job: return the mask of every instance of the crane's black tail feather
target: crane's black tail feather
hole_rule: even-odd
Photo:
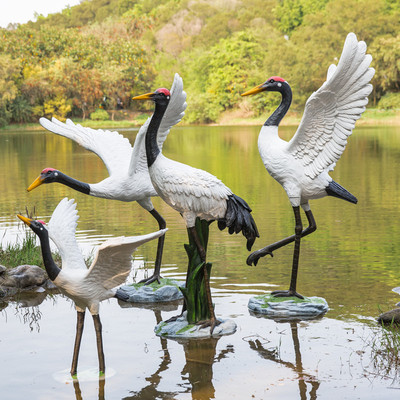
[[[228,227],[228,229],[230,234],[242,232],[242,234],[247,238],[247,249],[250,251],[253,244],[256,238],[260,236],[255,222],[251,214],[251,209],[246,202],[246,201],[232,193],[227,200],[227,210],[224,218],[217,221],[220,231]]]
[[[332,180],[329,184],[325,189],[328,195],[331,196],[343,199],[350,202],[355,204],[358,202],[357,198],[340,185],[336,182]]]

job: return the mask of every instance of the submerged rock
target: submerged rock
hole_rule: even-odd
[[[138,284],[127,285],[121,286],[118,290],[121,295],[119,298],[127,302],[144,303],[153,303],[173,301],[183,298],[183,295],[179,288],[180,287],[184,286],[184,282],[177,281],[170,279],[163,279],[160,280],[160,284],[154,281],[151,285]],[[122,296],[124,293],[125,297]]]
[[[34,265],[21,265],[17,267],[10,270],[6,273],[0,276],[0,285],[3,286],[8,287],[25,288],[35,286],[40,286],[45,283],[48,278],[46,272],[38,266]]]
[[[383,313],[379,315],[377,319],[378,323],[389,324],[393,323],[394,324],[400,324],[400,308],[397,308]]]
[[[261,295],[253,297],[249,299],[248,307],[252,312],[265,314],[271,317],[285,318],[289,319],[300,318],[304,319],[309,318],[313,318],[327,312],[329,308],[328,304],[325,299],[318,297],[305,297],[303,300],[296,297],[276,297],[270,294]]]
[[[215,337],[234,334],[238,326],[232,319],[218,319],[221,323],[215,327],[212,334],[210,332],[210,327],[201,328],[201,324],[197,325],[189,324],[187,320],[187,314],[186,310],[183,314],[174,320],[169,322],[161,322],[153,329],[157,336],[173,338],[191,339],[192,338],[204,338]]]

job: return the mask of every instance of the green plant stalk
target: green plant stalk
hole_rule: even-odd
[[[184,245],[184,246],[188,256],[188,269],[185,288],[180,288],[183,294],[187,313],[187,320],[189,324],[195,324],[200,321],[210,319],[211,317],[208,306],[206,290],[204,279],[204,268],[207,268],[208,276],[210,276],[212,264],[208,263],[202,262],[195,243],[188,231],[189,243]],[[196,221],[195,228],[203,248],[206,250],[207,248],[209,233],[209,222],[197,218]]]

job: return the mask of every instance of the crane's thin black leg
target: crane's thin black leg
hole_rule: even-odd
[[[271,293],[276,297],[290,297],[294,296],[303,299],[304,297],[296,292],[297,279],[299,259],[300,253],[300,245],[302,234],[302,224],[300,212],[300,207],[298,206],[293,208],[295,216],[295,232],[293,260],[291,277],[290,286],[288,291],[275,291]]]
[[[209,310],[210,316],[210,320],[206,321],[201,321],[197,323],[203,325],[200,327],[204,328],[210,326],[210,333],[212,334],[215,327],[221,323],[216,318],[212,301],[210,286],[210,282],[207,270],[205,264],[203,270],[204,276],[205,288],[206,292]],[[206,252],[201,243],[196,231],[195,227],[191,227],[188,229],[195,242],[197,248],[202,262],[206,263]]]
[[[265,256],[268,254],[273,256],[273,251],[278,249],[286,245],[295,241],[295,234],[267,246],[250,254],[247,259],[247,265],[253,265],[251,264],[257,265],[260,258]],[[309,226],[302,231],[301,236],[302,238],[314,232],[317,228],[315,220],[311,210],[305,212],[308,222]]]
[[[158,239],[157,253],[156,255],[155,266],[153,274],[151,277],[141,280],[140,283],[145,283],[146,285],[150,284],[155,281],[160,282],[161,277],[160,273],[162,257],[165,238],[165,235],[160,236]],[[148,212],[157,220],[160,229],[166,229],[166,222],[162,216],[154,209]]]
[[[96,335],[97,346],[99,363],[99,372],[102,376],[105,372],[105,361],[103,348],[102,333],[102,326],[99,315],[95,314],[91,316],[93,317],[93,318]]]
[[[85,311],[81,312],[82,311],[77,311],[77,318],[76,333],[72,363],[70,372],[72,376],[76,376],[77,372],[77,367],[80,348],[80,347],[84,325],[84,323]]]

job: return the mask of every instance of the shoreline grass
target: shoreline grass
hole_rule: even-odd
[[[75,123],[87,127],[98,129],[126,129],[139,128],[152,113],[144,113],[136,115],[132,118],[126,119],[99,121],[95,121],[88,119],[83,120],[79,118],[72,118]],[[226,111],[220,118],[218,122],[207,124],[185,124],[184,119],[180,123],[181,126],[244,126],[263,125],[266,119],[266,115],[256,117],[252,116],[246,116],[235,111]],[[384,125],[400,126],[400,110],[384,110],[369,108],[363,114],[360,120],[357,121],[357,125],[367,126]],[[38,121],[37,123],[14,124],[0,128],[0,132],[21,131],[31,130],[34,131],[44,130]],[[290,112],[282,121],[281,126],[295,126],[299,124],[302,117],[302,113],[298,113]]]

